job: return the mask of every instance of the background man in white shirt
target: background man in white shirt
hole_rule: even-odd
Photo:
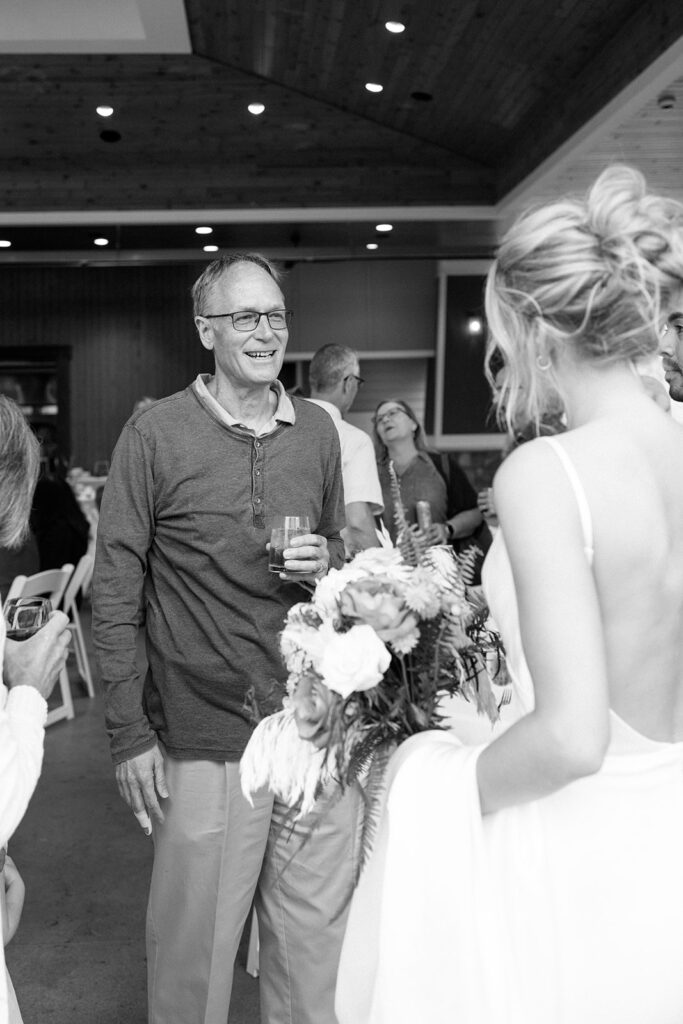
[[[344,420],[345,414],[350,410],[363,382],[356,353],[348,347],[331,344],[321,347],[315,354],[309,367],[310,400],[324,409],[333,419],[340,438],[346,521],[346,528],[342,531],[348,556],[362,550],[379,545],[374,516],[383,510],[382,490],[379,481],[373,443],[368,434]]]

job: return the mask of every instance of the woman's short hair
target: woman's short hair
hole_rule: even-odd
[[[414,434],[414,439],[417,449],[423,451],[429,450],[424,430],[420,421],[411,407],[406,401],[396,398],[388,398],[377,404],[372,420],[373,426],[373,438],[376,454],[378,461],[384,461],[387,457],[387,449],[380,437],[377,430],[377,415],[380,408],[385,404],[392,403],[401,407],[416,426],[416,430]]]
[[[491,382],[498,353],[504,357],[506,371],[497,402],[499,417],[511,429],[520,424],[539,421],[547,407],[557,406],[559,389],[553,370],[559,356],[570,351],[574,358],[604,363],[641,359],[658,351],[663,316],[683,287],[683,205],[671,199],[648,194],[644,175],[632,168],[615,164],[601,174],[583,199],[565,198],[523,213],[504,236],[486,284],[486,310],[488,323],[487,376]]]
[[[0,547],[18,547],[28,534],[28,522],[31,505],[40,465],[40,446],[18,405],[7,397],[0,395]]]
[[[209,263],[192,287],[193,315],[204,315],[208,296],[216,282],[222,278],[235,264],[244,263],[253,263],[272,277],[278,285],[281,285],[284,274],[278,265],[261,254],[254,252],[235,252],[224,255]]]

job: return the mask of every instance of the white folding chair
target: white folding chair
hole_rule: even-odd
[[[65,563],[61,568],[45,570],[31,576],[19,575],[12,581],[6,599],[25,597],[45,596],[50,599],[53,609],[58,608],[74,569],[73,563]],[[46,725],[50,725],[64,718],[71,719],[75,716],[67,670],[65,666],[60,673],[59,682],[62,699],[62,703],[48,712]]]
[[[78,593],[86,591],[92,577],[94,562],[93,556],[86,553],[79,561],[68,582],[62,601],[62,608],[70,619],[69,627],[71,631],[79,676],[86,685],[88,696],[92,698],[95,694],[77,603]]]

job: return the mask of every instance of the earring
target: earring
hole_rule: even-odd
[[[543,372],[548,371],[551,367],[552,364],[550,360],[546,355],[545,360],[542,355],[539,354],[536,358],[536,362],[537,368]]]

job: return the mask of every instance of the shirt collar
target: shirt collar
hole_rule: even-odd
[[[277,405],[273,415],[262,427],[259,431],[259,436],[273,431],[279,421],[293,425],[296,419],[294,407],[281,382],[277,380],[270,385],[270,389],[277,394]],[[199,374],[193,384],[198,395],[217,417],[220,421],[229,426],[245,427],[240,421],[227,412],[208,390],[208,383],[213,377],[209,374]]]
[[[306,400],[321,407],[330,415],[333,420],[341,422],[343,419],[341,412],[338,407],[331,403],[323,400],[308,398]]]

